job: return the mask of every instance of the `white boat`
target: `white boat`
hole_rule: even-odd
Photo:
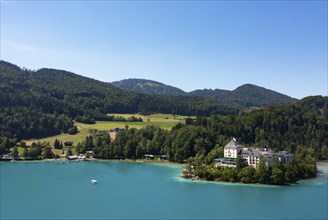
[[[93,184],[97,184],[97,180],[93,180],[95,179],[91,180],[92,185]]]

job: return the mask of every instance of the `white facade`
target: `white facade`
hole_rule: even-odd
[[[243,147],[243,146],[239,144],[236,140],[236,139],[233,138],[224,148],[224,157],[227,158],[235,158],[235,159],[237,158],[239,153]]]
[[[227,158],[237,158],[238,154],[237,153],[237,149],[224,149],[224,157]]]
[[[245,161],[247,165],[252,166],[256,169],[258,165],[261,158],[265,158],[267,162],[268,165],[273,165],[275,161],[279,163],[290,163],[293,159],[293,154],[291,154],[285,151],[281,151],[276,153],[271,150],[267,150],[266,148],[247,148],[239,144],[236,140],[237,139],[232,139],[224,148],[224,159],[233,160],[239,158],[240,158]],[[216,165],[219,166],[237,166],[233,164],[237,164],[226,160],[222,160]],[[276,160],[273,159],[276,158]]]
[[[245,160],[247,164],[253,166],[255,169],[258,165],[260,160],[260,157],[258,156],[248,156],[243,158],[244,160],[244,162]]]

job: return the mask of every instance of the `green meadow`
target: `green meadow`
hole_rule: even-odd
[[[173,126],[180,122],[184,124],[184,119],[189,116],[174,115],[168,114],[153,114],[149,115],[133,114],[117,114],[111,113],[110,115],[119,116],[123,117],[127,119],[132,116],[138,117],[142,118],[143,122],[127,122],[105,121],[98,121],[94,124],[87,124],[76,122],[75,123],[79,131],[76,135],[62,134],[54,136],[38,139],[24,140],[28,146],[35,142],[39,141],[42,142],[48,142],[52,145],[56,139],[62,142],[73,142],[73,144],[75,147],[78,142],[82,142],[86,136],[90,135],[89,129],[108,130],[116,128],[125,128],[126,124],[131,128],[139,129],[145,127],[149,125],[153,125],[158,126],[164,129],[170,130]]]
[[[37,141],[44,142],[49,142],[52,147],[53,145],[53,144],[56,139],[64,143],[65,142],[73,142],[74,146],[75,145],[79,142],[82,142],[85,138],[85,137],[89,135],[89,129],[87,129],[83,127],[84,128],[79,128],[79,132],[75,135],[64,134],[64,133],[59,135],[37,139],[24,140],[29,147],[33,142],[39,142]]]
[[[131,128],[135,128],[139,129],[145,127],[149,125],[155,125],[160,127],[164,129],[170,130],[173,126],[180,122],[184,124],[184,120],[187,116],[176,115],[166,114],[153,114],[149,115],[133,114],[107,114],[111,116],[113,116],[112,115],[117,117],[119,116],[123,117],[127,119],[132,116],[139,118],[142,118],[143,122],[113,122],[97,121],[97,123],[91,126],[97,129],[102,130],[110,129],[118,127],[123,128],[127,125]]]

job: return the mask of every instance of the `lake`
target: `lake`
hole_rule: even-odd
[[[320,172],[317,178],[303,181],[292,186],[270,186],[218,183],[185,180],[178,177],[181,168],[179,166],[121,162],[103,161],[61,164],[55,162],[28,162],[0,163],[1,188],[0,219],[327,219],[328,181],[328,163],[319,163]],[[99,184],[91,184],[91,179],[96,179]]]

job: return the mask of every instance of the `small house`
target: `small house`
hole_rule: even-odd
[[[162,160],[167,160],[167,156],[165,155],[161,155],[160,158]]]
[[[94,152],[92,151],[86,151],[86,157],[89,158],[93,158],[94,156]]]
[[[72,155],[74,156],[68,156],[68,160],[77,160],[78,158],[78,156],[76,155]]]
[[[145,160],[154,160],[155,159],[154,155],[150,154],[145,154],[144,157]]]

